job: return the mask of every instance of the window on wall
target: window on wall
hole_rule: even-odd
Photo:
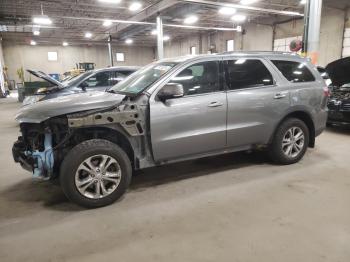
[[[48,52],[48,61],[57,61],[58,60],[58,56],[57,52]]]
[[[190,49],[190,53],[191,55],[195,55],[196,53],[196,47],[194,46],[193,45]]]
[[[229,51],[234,51],[234,40],[227,40],[226,43],[226,50]]]
[[[311,82],[316,80],[310,71],[304,63],[295,62],[291,61],[275,60],[271,60],[274,65],[278,68],[285,78],[291,82],[297,83],[298,82]]]
[[[116,61],[119,62],[124,62],[125,61],[125,57],[124,53],[116,53]]]
[[[251,59],[245,60],[247,59],[240,59],[236,60],[230,60],[225,62],[225,73],[226,83],[229,89],[231,90],[248,88],[264,86],[271,85],[274,83],[273,78],[271,74],[264,64],[259,60]]]
[[[343,46],[342,57],[345,57],[350,56],[350,28],[346,28],[344,32],[344,37]]]
[[[302,36],[296,36],[294,37],[293,37],[277,39],[274,40],[274,45],[273,50],[275,51],[290,52],[290,48],[289,47],[291,42],[296,39],[301,40],[302,40]]]

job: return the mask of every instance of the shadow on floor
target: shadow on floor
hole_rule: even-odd
[[[350,135],[350,125],[348,126],[342,126],[330,125],[332,126],[327,126],[327,131],[331,133],[338,134]]]
[[[266,164],[268,160],[263,153],[244,153],[235,153],[189,161],[141,170],[135,172],[129,190],[141,191],[152,186],[157,186],[174,182],[181,180],[212,174],[228,170],[233,170],[248,166]],[[1,211],[0,218],[3,216],[7,218],[20,216],[39,211],[41,206],[64,212],[85,210],[68,201],[59,186],[46,181],[33,181],[30,177],[5,189],[0,192],[0,206],[3,206],[7,209]]]

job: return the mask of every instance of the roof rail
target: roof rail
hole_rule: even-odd
[[[233,54],[261,54],[268,55],[266,54],[273,55],[285,55],[300,56],[296,53],[284,51],[229,51],[225,52],[219,53],[220,55]]]

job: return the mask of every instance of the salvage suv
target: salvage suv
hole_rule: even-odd
[[[265,149],[273,161],[280,164],[290,164],[300,161],[308,147],[314,147],[316,138],[326,127],[328,91],[327,86],[315,67],[307,60],[296,55],[270,52],[257,52],[243,53],[235,52],[212,55],[193,56],[162,60],[146,66],[105,92],[74,95],[53,99],[22,108],[16,117],[19,122],[22,135],[13,146],[13,157],[22,167],[33,172],[33,176],[49,180],[59,178],[60,184],[66,196],[75,203],[90,208],[108,205],[118,199],[126,190],[131,181],[132,171],[175,162],[231,152],[258,149]]]

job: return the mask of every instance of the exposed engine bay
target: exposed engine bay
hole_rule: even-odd
[[[96,138],[103,138],[108,139],[117,143],[127,152],[131,154],[137,159],[141,159],[148,149],[143,148],[145,137],[145,115],[144,110],[139,109],[138,105],[129,101],[123,101],[121,105],[98,110],[92,110],[51,118],[41,123],[20,123],[20,130],[22,134],[15,143],[12,150],[15,161],[20,163],[23,168],[33,172],[33,177],[48,180],[57,177],[59,173],[59,167],[65,156],[74,146],[85,140]],[[131,152],[132,148],[141,149],[136,152]]]

